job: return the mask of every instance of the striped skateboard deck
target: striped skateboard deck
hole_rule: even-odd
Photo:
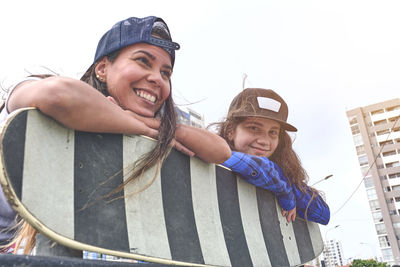
[[[189,157],[173,149],[157,174],[156,167],[145,173],[141,179],[130,184],[111,202],[102,197],[126,178],[128,167],[147,151],[151,150],[155,143],[151,138],[131,135],[90,133],[68,129],[34,109],[24,109],[17,112],[6,123],[1,132],[1,168],[0,181],[7,198],[17,212],[41,233],[61,244],[75,249],[92,251],[116,256],[166,264],[198,266],[294,266],[303,264],[317,257],[323,251],[323,243],[318,225],[298,218],[294,223],[288,223],[280,214],[280,209],[272,193],[249,184],[234,175],[230,170],[218,165],[206,163],[194,157]],[[139,193],[134,193],[150,182],[156,176],[151,186]]]

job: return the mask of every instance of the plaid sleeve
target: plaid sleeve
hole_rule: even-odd
[[[313,194],[317,194],[312,192],[308,186],[306,186],[306,192],[304,193],[298,189],[295,185],[291,185],[296,199],[296,209],[299,216],[304,219],[325,225],[327,225],[330,219],[330,211],[329,207],[318,193],[315,198],[310,202]],[[307,207],[308,205],[307,216],[305,215]]]
[[[284,210],[292,210],[296,205],[295,198],[288,180],[283,174],[279,166],[265,157],[259,157],[239,152],[232,151],[232,156],[225,162],[222,165],[231,169],[235,173],[240,175],[246,182],[273,192],[277,198],[280,205]]]

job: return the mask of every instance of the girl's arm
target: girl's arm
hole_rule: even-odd
[[[330,211],[329,207],[320,195],[310,189],[307,185],[305,186],[306,192],[304,193],[300,190],[293,183],[292,188],[296,198],[296,203],[297,211],[300,217],[305,219],[311,221],[325,225],[327,225],[330,219]],[[315,195],[314,199],[311,198]],[[305,215],[307,210],[307,216]]]
[[[326,225],[329,221],[330,217],[330,211],[328,206],[319,194],[310,203],[313,193],[310,188],[306,186],[306,193],[303,193],[299,188],[294,185],[290,186],[290,183],[288,179],[283,173],[279,166],[265,157],[252,156],[244,153],[232,151],[232,156],[228,161],[222,164],[223,165],[242,175],[250,183],[256,186],[264,188],[273,192],[276,196],[281,207],[285,210],[289,210],[282,202],[287,200],[288,192],[286,195],[284,192],[289,191],[294,198],[293,202],[300,217],[307,220]],[[287,187],[291,188],[291,190],[283,190],[280,188],[285,188]],[[305,218],[305,213],[308,205],[307,218]],[[278,188],[279,193],[277,193],[276,184]],[[252,172],[254,172],[254,177]]]
[[[222,165],[229,168],[234,172],[239,174],[248,182],[256,186],[272,191],[275,195],[282,209],[288,211],[293,210],[296,206],[296,202],[295,197],[292,191],[292,188],[280,169],[275,163],[263,157],[254,156],[240,152],[232,151],[232,156],[225,162]]]

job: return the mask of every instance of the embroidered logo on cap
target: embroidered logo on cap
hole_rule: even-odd
[[[275,112],[279,112],[280,106],[281,108],[281,104],[280,102],[270,98],[264,97],[257,97],[258,104],[260,108],[270,110]]]

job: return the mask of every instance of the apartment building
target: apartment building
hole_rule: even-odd
[[[325,243],[323,254],[324,258],[325,266],[333,267],[336,266],[343,266],[344,264],[343,251],[340,241],[334,240],[326,240]]]
[[[349,110],[347,114],[360,167],[365,186],[371,214],[375,225],[376,233],[378,238],[383,260],[390,264],[400,264],[400,258],[399,242],[400,238],[400,118],[400,99],[396,98],[391,100]]]

